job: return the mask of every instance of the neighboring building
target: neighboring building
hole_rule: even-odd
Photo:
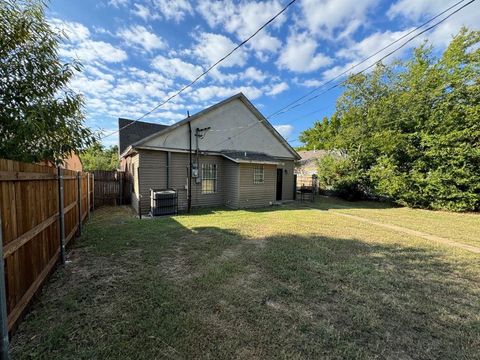
[[[310,150],[306,151],[297,151],[301,158],[301,160],[297,161],[296,164],[295,173],[301,175],[316,175],[318,172],[318,164],[320,160],[324,157],[328,155],[332,155],[339,158],[342,157],[339,152],[335,151],[325,150]]]
[[[233,208],[239,208],[267,206],[277,201],[294,200],[294,162],[301,158],[296,152],[244,95],[240,93],[206,109],[171,126],[162,128],[133,143],[127,144],[131,132],[138,135],[137,125],[145,130],[148,126],[141,122],[136,122],[122,129],[125,119],[119,119],[121,159],[122,168],[133,177],[132,206],[144,215],[150,211],[150,189],[174,189],[178,195],[178,206],[181,211],[187,209],[189,188],[191,182],[191,207],[224,205]],[[193,166],[190,172],[190,155]]]

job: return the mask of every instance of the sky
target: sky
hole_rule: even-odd
[[[287,4],[287,0],[252,1],[176,0],[84,0],[80,1],[50,0],[47,11],[48,21],[55,27],[64,31],[69,37],[61,43],[60,54],[65,61],[76,59],[82,63],[84,70],[76,75],[70,87],[85,96],[86,125],[106,135],[118,130],[117,118],[121,117],[135,119],[143,115],[188,83],[253,33]],[[297,0],[287,11],[188,90],[142,120],[170,125],[186,117],[187,111],[192,114],[241,91],[245,94],[293,146],[301,145],[297,136],[316,121],[334,113],[336,100],[341,93],[341,86],[295,109],[270,118],[269,116],[294,100],[321,85],[458,1],[454,0]],[[395,54],[395,57],[408,57],[413,47],[426,39],[430,41],[436,53],[440,53],[463,25],[473,29],[479,29],[480,5],[478,0],[431,31],[426,33]],[[118,144],[118,132],[101,140],[105,146]],[[392,47],[352,71],[357,72],[386,54]]]

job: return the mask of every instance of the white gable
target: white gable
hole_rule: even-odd
[[[197,117],[192,117],[191,125],[192,129],[192,149],[196,148],[195,128],[210,128],[198,142],[200,151],[211,151],[218,152],[224,150],[234,150],[260,152],[273,156],[285,158],[295,158],[291,151],[275,136],[271,129],[252,112],[241,100],[237,98]],[[185,150],[189,148],[189,135],[188,122],[176,128],[148,139],[138,146],[143,147],[179,149]]]

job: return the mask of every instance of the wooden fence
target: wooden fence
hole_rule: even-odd
[[[94,180],[94,201],[96,207],[104,205],[123,205],[131,203],[132,182],[130,177],[124,171],[109,171],[95,170],[93,172]]]
[[[3,245],[3,252],[8,330],[12,330],[35,294],[59,260],[64,261],[65,246],[77,235],[81,233],[81,226],[89,216],[93,203],[93,178],[87,173],[59,169],[52,167],[18,162],[0,159],[0,239]]]

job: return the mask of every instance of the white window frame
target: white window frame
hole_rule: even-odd
[[[264,170],[264,165],[254,165],[253,172],[253,180],[254,184],[264,184],[265,179]],[[261,173],[256,171],[258,171],[261,170]]]
[[[201,192],[206,195],[209,194],[213,194],[217,193],[218,189],[217,187],[218,185],[218,169],[217,164],[211,163],[202,163],[202,187]],[[205,190],[204,187],[204,180],[213,181],[213,190]]]

